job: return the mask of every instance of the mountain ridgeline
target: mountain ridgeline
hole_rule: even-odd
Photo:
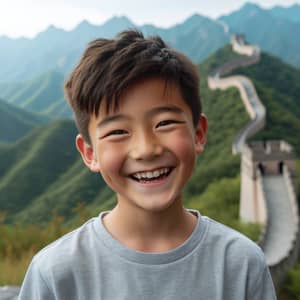
[[[71,31],[66,31],[52,25],[32,39],[22,38],[13,39],[0,35],[0,83],[17,83],[34,79],[50,71],[55,71],[65,76],[74,67],[87,43],[96,38],[111,38],[121,31],[130,28],[137,28],[147,35],[159,34],[173,47],[185,53],[197,63],[202,62],[210,55],[227,43],[232,33],[244,33],[247,37],[248,41],[252,43],[258,43],[262,49],[280,57],[285,61],[295,66],[300,66],[299,54],[300,50],[300,41],[298,37],[300,33],[300,19],[299,15],[300,5],[296,4],[290,7],[276,7],[269,9],[264,9],[254,3],[247,3],[238,10],[214,20],[210,18],[196,14],[192,15],[183,22],[167,28],[161,28],[151,25],[138,26],[126,17],[114,17],[100,25],[94,25],[86,21],[81,22]],[[5,98],[0,91],[0,97]]]
[[[278,17],[294,22],[300,22],[300,5],[298,4],[294,4],[288,7],[276,6],[270,9],[270,12],[273,16]]]
[[[299,67],[300,65],[300,38],[300,21],[292,15],[290,10],[281,8],[266,10],[255,4],[247,3],[240,9],[220,18],[220,20],[227,24],[233,33],[240,33],[245,35],[249,43],[259,45],[261,49],[269,53],[277,56],[292,65]],[[293,12],[299,11],[300,7],[298,4],[293,7]]]
[[[101,25],[93,25],[84,20],[73,30],[68,32],[52,26],[32,39],[21,38],[16,40],[5,37],[0,37],[0,98],[22,108],[46,115],[52,118],[71,117],[71,112],[64,99],[63,90],[63,82],[78,61],[88,43],[92,40],[100,37],[111,38],[121,31],[130,28],[136,28],[142,31],[146,36],[158,34],[171,46],[184,53],[197,63],[201,63],[217,50],[223,47],[229,40],[231,33],[244,33],[251,44],[257,44],[264,50],[278,57],[296,67],[300,67],[300,38],[300,23],[297,13],[300,9],[300,4],[285,8],[277,6],[271,9],[264,9],[255,4],[247,3],[238,10],[214,20],[198,14],[194,14],[181,23],[175,25],[168,28],[161,28],[151,25],[137,26],[125,17],[114,17]]]
[[[22,82],[34,79],[38,76],[54,70],[64,75],[68,74],[80,57],[88,42],[99,37],[104,38],[111,38],[121,31],[130,28],[137,28],[147,34],[159,34],[169,43],[174,47],[184,51],[188,55],[197,62],[207,58],[210,54],[228,41],[228,37],[224,30],[222,25],[208,18],[198,15],[194,15],[181,24],[176,25],[167,29],[162,29],[151,25],[137,26],[125,17],[114,17],[101,25],[93,25],[85,21],[79,24],[73,31],[69,32],[51,26],[45,31],[40,33],[33,39],[11,39],[4,37],[0,37],[0,62],[1,66],[0,77],[0,83]],[[1,97],[5,98],[1,93]]]

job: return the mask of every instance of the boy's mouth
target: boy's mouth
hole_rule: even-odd
[[[175,168],[173,167],[165,167],[163,168],[157,169],[153,171],[138,172],[130,175],[129,177],[134,180],[141,183],[148,183],[158,181],[169,176],[169,175],[172,171]]]

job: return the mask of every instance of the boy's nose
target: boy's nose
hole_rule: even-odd
[[[136,160],[150,160],[156,157],[161,155],[163,151],[163,148],[161,144],[158,139],[153,136],[155,135],[147,134],[141,134],[136,138],[135,142],[132,146],[130,153],[131,158],[132,158]]]

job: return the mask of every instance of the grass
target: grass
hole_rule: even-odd
[[[54,215],[48,225],[44,227],[41,227],[37,225],[30,225],[24,226],[19,224],[13,225],[8,225],[3,223],[4,219],[4,214],[0,214],[0,222],[2,218],[0,225],[0,286],[5,285],[20,285],[23,279],[30,262],[34,254],[41,249],[64,234],[75,228],[73,227],[68,227],[64,226],[64,218]],[[82,214],[78,221],[82,222]]]

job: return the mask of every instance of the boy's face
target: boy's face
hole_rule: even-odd
[[[165,81],[157,77],[141,81],[127,89],[120,98],[118,110],[107,114],[105,110],[105,104],[101,105],[98,117],[92,116],[89,125],[89,130],[92,146],[88,145],[79,134],[76,143],[85,163],[92,171],[101,173],[103,178],[110,187],[116,192],[120,206],[137,207],[146,211],[160,211],[181,200],[182,191],[193,170],[195,163],[196,155],[202,151],[204,146],[207,127],[207,121],[205,116],[201,115],[197,128],[194,129],[191,110],[184,101],[177,87],[171,84],[165,92]]]

